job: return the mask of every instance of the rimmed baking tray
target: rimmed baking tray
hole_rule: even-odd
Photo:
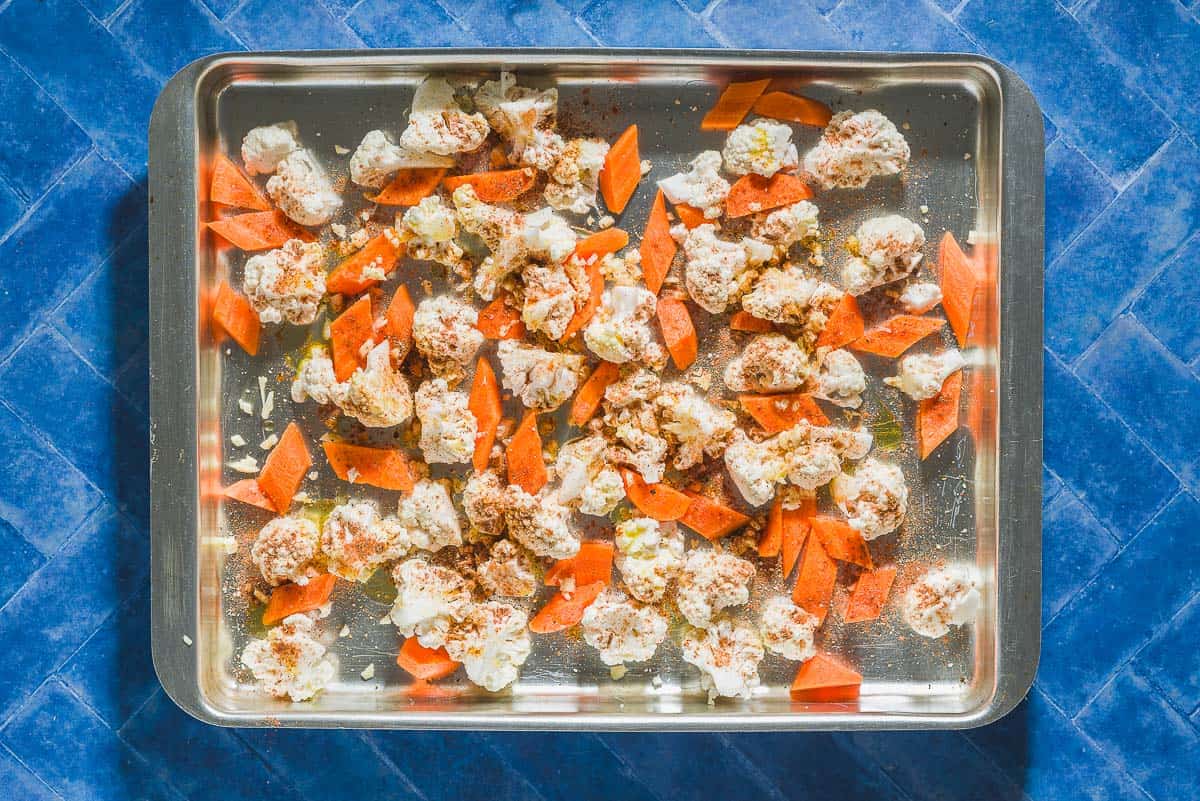
[[[969,55],[633,50],[395,50],[213,56],[193,63],[170,80],[155,106],[150,128],[153,655],[159,678],[174,702],[200,719],[218,724],[328,727],[684,730],[958,728],[985,724],[1010,710],[1030,687],[1039,654],[1043,178],[1041,113],[1025,84],[1001,64]],[[233,152],[250,126],[292,118],[326,164],[373,127],[397,131],[420,76],[430,73],[485,77],[503,69],[515,70],[526,83],[558,85],[562,125],[610,139],[632,121],[640,125],[643,156],[655,165],[650,180],[672,173],[702,148],[720,148],[721,134],[700,132],[698,121],[726,80],[768,76],[839,108],[878,108],[901,126],[913,149],[913,166],[903,180],[885,181],[854,203],[820,199],[822,222],[835,244],[869,213],[894,211],[924,222],[932,253],[943,229],[971,239],[988,276],[971,344],[964,426],[934,457],[919,465],[911,454],[898,453],[912,491],[910,516],[895,548],[905,563],[949,559],[974,561],[987,581],[979,622],[936,642],[907,633],[892,612],[865,634],[827,624],[822,645],[850,657],[865,675],[861,699],[853,704],[792,703],[787,690],[795,664],[769,657],[762,665],[763,686],[752,700],[708,703],[695,670],[680,661],[676,649],[618,679],[580,642],[540,637],[517,685],[495,695],[452,681],[435,694],[413,692],[394,662],[396,633],[376,622],[388,608],[370,593],[347,589],[328,625],[337,631],[343,614],[353,631],[332,646],[340,665],[339,679],[312,703],[292,704],[267,698],[248,683],[235,658],[249,632],[235,559],[227,560],[228,535],[246,547],[248,523],[213,490],[228,480],[229,434],[261,435],[261,422],[238,411],[237,397],[256,392],[255,376],[271,372],[211,343],[204,328],[203,300],[221,277],[241,268],[205,231],[204,165],[216,151]],[[285,384],[274,384],[279,421],[294,413],[314,436],[320,428],[311,409],[289,409]],[[280,368],[291,341],[267,340],[267,363]],[[645,191],[624,215],[635,228],[645,217],[651,194]],[[911,408],[893,401],[888,411],[911,425]],[[881,398],[868,398],[868,417],[884,413]],[[305,487],[314,494],[337,492],[322,480]],[[818,134],[798,132],[801,153]]]

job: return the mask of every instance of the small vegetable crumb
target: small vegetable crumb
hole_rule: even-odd
[[[237,434],[235,434],[230,437],[230,444],[236,447],[243,447],[246,443],[245,438]]]
[[[360,674],[363,680],[369,680],[373,678],[375,674],[375,668],[374,663],[370,663]]]
[[[610,675],[613,680],[618,681],[622,679],[628,673],[627,668],[622,664],[621,664],[610,667]]]
[[[969,160],[972,158],[971,154],[969,153],[964,153],[963,157],[964,161]]]
[[[318,471],[314,470],[307,473],[307,478],[314,481],[318,479],[319,475]]]
[[[340,145],[334,145],[334,150],[337,155],[345,155],[351,153],[350,149]]]
[[[345,239],[347,232],[346,225],[339,223],[334,223],[329,226],[331,231],[338,239]]]
[[[643,176],[647,174],[652,170],[652,166],[651,162],[647,159],[643,159],[640,164],[640,171]]]
[[[614,216],[606,214],[598,220],[598,224],[599,228],[604,229],[611,227],[615,222]]]
[[[663,682],[660,676],[656,674],[651,680],[651,684],[655,689],[659,689],[663,686]]]
[[[348,625],[344,625],[341,629],[338,634],[339,638],[344,638],[350,636],[350,630]]]
[[[267,393],[261,411],[261,418],[265,420],[270,417],[274,410],[274,399],[275,395],[273,390],[268,392]]]
[[[239,408],[244,414],[253,415],[254,411],[253,402],[246,398],[239,398],[238,403]]]
[[[973,228],[968,233],[966,240],[967,243],[971,245],[976,245],[977,233]]]
[[[259,468],[257,460],[253,455],[247,455],[242,458],[237,460],[228,462],[226,466],[240,473],[253,474],[258,472]]]
[[[191,637],[185,634],[186,635],[182,635],[182,640],[186,646],[190,647],[193,645],[193,641]]]
[[[919,208],[920,213],[924,215],[929,213],[929,206],[922,204]]]
[[[360,474],[358,469],[354,467],[350,467],[347,471],[347,478],[348,482],[352,484],[356,482]]]

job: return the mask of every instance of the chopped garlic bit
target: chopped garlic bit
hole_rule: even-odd
[[[239,409],[246,415],[254,415],[254,406],[251,400],[243,397],[238,400]]]
[[[625,665],[619,664],[620,665],[615,665],[610,668],[610,676],[614,681],[618,681],[624,678],[628,671]]]
[[[243,447],[246,443],[245,438],[238,434],[234,434],[229,438],[230,444],[236,447]]]
[[[273,390],[267,392],[265,399],[262,406],[260,415],[263,420],[269,419],[274,410],[274,400],[275,394]]]
[[[375,674],[375,668],[374,663],[370,663],[366,668],[361,671],[360,675],[363,680],[369,680],[373,678]]]
[[[334,145],[334,150],[337,155],[346,155],[350,153],[350,149],[340,145]]]
[[[269,450],[273,448],[278,441],[278,435],[272,433],[259,444],[260,449],[265,450]]]
[[[314,481],[318,479],[319,475],[318,471],[314,470],[307,473],[307,478]]]
[[[186,646],[190,647],[193,645],[193,641],[191,637],[186,634],[182,636],[182,640]]]
[[[237,472],[251,474],[257,473],[259,469],[257,459],[251,455],[247,455],[242,458],[237,460],[228,462],[227,466]]]
[[[338,634],[339,638],[344,638],[350,636],[350,630],[348,625],[344,625],[341,629]]]

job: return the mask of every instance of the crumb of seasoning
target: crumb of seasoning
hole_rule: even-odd
[[[334,145],[334,150],[337,155],[345,155],[351,153],[350,149],[340,145]]]
[[[254,406],[252,401],[243,397],[238,400],[239,409],[246,415],[253,415],[254,411]]]
[[[314,470],[307,473],[307,478],[314,481],[318,479],[319,475],[318,471]]]
[[[963,160],[966,161],[971,159],[972,157],[970,153],[964,153],[963,156]]]
[[[610,675],[613,680],[618,681],[624,678],[628,671],[624,664],[621,664],[610,667]]]
[[[901,127],[905,130],[911,130],[911,124],[907,121],[903,121]]]
[[[350,630],[348,625],[344,625],[341,629],[338,634],[339,638],[344,638],[350,636]]]
[[[369,680],[373,678],[375,674],[375,668],[374,663],[370,663],[360,674],[363,680]]]
[[[922,204],[919,208],[919,212],[923,215],[929,214],[929,206]]]
[[[236,447],[240,447],[245,446],[246,442],[245,438],[238,434],[234,434],[229,438],[230,444]]]
[[[193,646],[193,641],[191,637],[186,634],[182,635],[182,640],[185,645],[189,647]]]

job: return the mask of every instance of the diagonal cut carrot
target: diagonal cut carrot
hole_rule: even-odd
[[[713,222],[706,218],[702,210],[686,204],[678,204],[674,206],[674,210],[681,223],[689,230],[707,222]]]
[[[832,311],[815,344],[816,348],[838,349],[855,341],[864,335],[865,323],[856,299],[853,295],[846,293]]]
[[[862,679],[862,675],[825,654],[819,653],[800,665],[790,690],[791,698],[796,701],[827,702],[852,701],[858,697]]]
[[[862,573],[851,592],[843,622],[850,623],[863,622],[876,620],[881,614],[897,572],[896,566],[886,566]]]
[[[218,153],[214,158],[209,195],[209,201],[232,207],[260,211],[269,211],[271,207],[270,202],[246,175],[224,154]]]
[[[701,130],[732,130],[740,124],[770,83],[770,78],[745,82],[731,82],[724,89],[714,105],[703,118],[700,126]]]
[[[447,177],[442,180],[443,185],[451,194],[460,186],[469,184],[473,187],[479,200],[487,203],[506,202],[514,200],[534,187],[538,175],[534,169],[526,167],[506,170],[483,172]]]
[[[294,421],[289,423],[283,434],[266,459],[258,479],[259,487],[263,494],[270,499],[277,513],[286,515],[294,496],[312,464],[312,460],[299,428]]]
[[[691,498],[691,502],[684,514],[679,519],[678,521],[710,541],[719,539],[744,526],[750,522],[750,517],[715,500],[695,492],[685,490],[684,494]]]
[[[374,334],[374,322],[370,295],[364,295],[330,323],[331,353],[336,381],[346,382],[356,370],[365,363],[365,358],[361,351],[364,344],[372,339]]]
[[[853,350],[869,353],[889,358],[896,358],[922,339],[944,328],[945,321],[937,318],[898,314],[870,330],[848,346]]]
[[[270,498],[265,495],[260,488],[256,478],[248,478],[237,481],[224,489],[223,493],[226,497],[275,513],[275,507]]]
[[[614,546],[612,542],[586,541],[581,543],[580,549],[576,556],[558,561],[547,570],[543,580],[547,586],[560,586],[566,579],[571,579],[576,587],[597,582],[611,584],[612,567],[614,556]]]
[[[519,486],[528,494],[535,495],[547,484],[548,476],[543,457],[541,438],[537,429],[537,412],[529,410],[510,440],[506,453],[508,480],[509,484]]]
[[[667,216],[663,194],[661,190],[656,193],[644,231],[640,251],[643,279],[648,289],[657,295],[668,273],[677,250],[677,244],[670,233],[670,222]]]
[[[812,192],[801,179],[791,174],[779,172],[768,178],[755,174],[744,175],[734,183],[726,199],[725,210],[727,217],[736,218],[789,205],[813,197]]]
[[[208,228],[236,247],[248,252],[257,251],[281,247],[291,239],[299,239],[306,242],[316,241],[316,237],[290,220],[279,210],[250,212],[207,223]]]
[[[328,601],[337,579],[331,574],[323,574],[310,578],[306,584],[300,585],[291,583],[282,585],[273,589],[262,619],[264,625],[273,625],[293,614],[297,614],[317,609]]]
[[[943,295],[942,306],[961,347],[965,348],[978,291],[983,282],[983,278],[974,264],[965,254],[951,232],[946,232],[939,245],[940,284]]]
[[[599,581],[576,587],[569,597],[561,591],[553,596],[534,616],[529,622],[529,629],[535,633],[551,633],[561,631],[579,623],[587,607],[593,603],[606,586],[604,582]]]
[[[860,532],[844,520],[816,515],[810,519],[811,530],[814,537],[818,540],[828,556],[833,559],[858,565],[869,570],[874,567],[868,548]]]
[[[818,127],[825,127],[832,117],[832,110],[825,104],[812,99],[780,91],[764,93],[753,105],[754,112],[760,116]]]
[[[963,378],[962,371],[957,371],[946,378],[939,392],[935,397],[921,401],[918,408],[916,420],[916,435],[920,460],[925,459],[958,428],[960,399]]]
[[[328,440],[322,442],[322,448],[331,467],[339,479],[353,483],[406,492],[412,492],[415,481],[408,458],[403,450],[371,447],[336,441]],[[351,470],[356,471],[352,480],[350,474]]]
[[[602,361],[579,389],[570,409],[568,420],[572,425],[582,426],[592,418],[601,402],[607,387],[616,381],[619,375],[619,367],[615,364],[606,361]]]
[[[784,393],[774,395],[744,394],[738,396],[739,401],[748,414],[768,433],[776,433],[790,429],[803,419],[815,425],[827,426],[831,422],[809,393]]]
[[[419,681],[429,681],[447,677],[455,672],[461,664],[451,659],[444,648],[430,649],[421,645],[416,637],[407,637],[401,647],[397,657],[397,665]]]
[[[792,593],[793,602],[823,621],[828,613],[837,576],[837,563],[827,555],[818,538],[814,536],[807,538],[807,545],[800,560],[798,575]]]
[[[647,484],[637,471],[621,466],[619,472],[622,478],[626,493],[630,501],[637,509],[650,518],[661,521],[671,521],[680,519],[687,511],[693,501],[689,496],[664,483]]]
[[[804,544],[810,533],[811,527],[811,518],[815,516],[817,508],[815,497],[807,497],[802,499],[799,506],[795,508],[784,507],[781,512],[782,539],[781,550],[781,575],[785,579],[791,574],[797,562]]]
[[[369,201],[383,205],[414,206],[436,189],[446,172],[446,168],[401,168],[387,185],[376,196],[366,195]]]
[[[729,325],[732,330],[741,332],[758,333],[769,333],[775,331],[775,325],[770,321],[755,317],[751,314],[743,310],[739,310],[731,315]]]
[[[638,129],[636,125],[631,125],[622,134],[607,152],[599,177],[599,189],[608,209],[615,214],[621,213],[633,195],[642,176],[641,169],[641,161],[638,146]]]
[[[629,241],[629,234],[620,228],[612,227],[593,233],[578,241],[573,256],[585,263],[592,259],[601,259],[608,255],[615,253],[628,245]]]
[[[373,275],[367,275],[368,268],[373,273],[378,271],[384,274],[392,272],[406,248],[393,229],[385,228],[382,232],[374,237],[361,249],[337,265],[327,276],[326,285],[328,293],[353,295],[360,293],[379,283],[381,279]]]
[[[526,333],[526,328],[521,319],[521,311],[514,306],[510,295],[503,292],[479,311],[476,327],[486,338],[496,340],[509,339],[522,340]]]
[[[502,416],[500,389],[493,369],[485,357],[480,357],[477,363],[468,402],[468,408],[476,420],[477,426],[475,446],[472,462],[476,470],[481,471],[486,470]]]
[[[415,306],[412,301],[410,294],[406,286],[400,285],[396,290],[390,302],[386,312],[386,332],[389,337],[404,347],[405,354],[411,346],[413,341],[413,323],[415,315]]]
[[[222,281],[219,286],[213,303],[212,316],[214,327],[228,334],[247,353],[252,356],[256,355],[259,348],[261,333],[261,324],[258,316],[247,298],[233,290],[226,282]]]
[[[589,282],[589,294],[583,305],[577,309],[558,342],[565,342],[585,327],[601,304],[605,283],[599,260],[594,259],[585,263],[584,268]]]
[[[659,299],[657,306],[657,315],[665,345],[676,368],[681,371],[685,370],[695,362],[698,352],[698,338],[686,305],[683,301],[673,297],[664,297]]]

